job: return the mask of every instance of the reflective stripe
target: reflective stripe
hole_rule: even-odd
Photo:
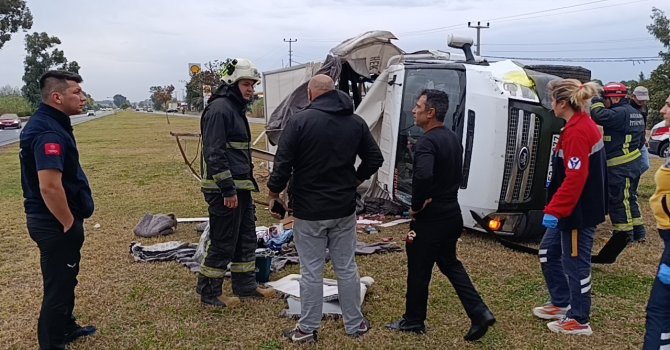
[[[232,262],[230,266],[230,268],[231,272],[236,273],[255,272],[255,261],[252,261],[248,262]]]
[[[217,183],[230,178],[232,177],[230,170],[226,170],[226,171],[212,175],[213,180]]]
[[[624,190],[624,205],[626,217],[626,223],[632,226],[632,214],[630,204],[630,180],[631,179],[627,178],[626,179]]]
[[[578,231],[577,229],[573,229],[571,232],[572,238],[572,244],[571,248],[572,250],[571,257],[577,257],[579,252],[578,247]]]
[[[668,333],[661,333],[661,340],[666,340],[670,339],[670,332]]]
[[[211,278],[223,278],[225,275],[225,270],[206,266],[203,264],[201,264],[200,269],[200,273],[206,277]]]
[[[629,231],[633,230],[633,225],[628,223],[623,223],[619,224],[613,224],[613,230],[616,231]]]
[[[545,257],[541,257],[540,260],[541,263],[543,263],[547,262],[547,258]]]
[[[622,145],[622,150],[624,154],[628,154],[630,153],[629,146],[630,148],[630,143],[632,139],[632,135],[628,134],[625,137],[624,142]]]
[[[670,350],[670,344],[665,344],[667,345],[663,345],[659,347],[659,350]]]
[[[603,141],[608,142],[610,142],[612,140],[611,136],[607,135],[604,135],[603,137]]]
[[[580,283],[582,286],[585,285],[591,281],[591,274],[589,274],[589,276],[587,278],[580,280]]]
[[[257,189],[253,181],[246,179],[242,180],[234,179],[233,181],[237,189],[254,191],[257,190]]]
[[[582,294],[586,293],[591,290],[591,285],[586,286],[588,287],[581,288],[581,292]]]
[[[548,250],[549,249],[541,249],[538,251],[540,255],[547,254]]]
[[[615,166],[628,163],[632,161],[633,161],[641,156],[641,153],[639,149],[636,149],[635,151],[616,157],[607,160],[607,166]]]
[[[244,150],[248,150],[250,147],[250,142],[227,142],[227,148],[231,149]]]
[[[636,217],[632,219],[632,224],[635,226],[639,226],[644,225],[644,222],[642,218],[640,217]]]
[[[605,106],[603,102],[597,102],[591,105],[591,110],[592,110],[599,108],[605,108]]]
[[[201,188],[211,190],[217,190],[219,189],[215,181],[214,180],[206,179],[202,179],[201,182]]]

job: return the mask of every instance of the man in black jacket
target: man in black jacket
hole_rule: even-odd
[[[448,96],[445,92],[437,90],[423,90],[413,110],[416,125],[423,129],[424,135],[416,142],[413,165],[411,221],[406,248],[408,260],[408,270],[405,314],[401,320],[386,326],[390,330],[407,332],[424,333],[429,286],[435,262],[442,273],[446,275],[452,284],[471,322],[471,327],[464,339],[470,341],[476,340],[484,336],[488,329],[496,320],[474,287],[464,267],[456,255],[457,242],[462,232],[463,222],[457,197],[462,175],[462,148],[457,136],[443,124],[448,108]]]
[[[370,325],[361,312],[360,282],[354,254],[356,245],[356,234],[355,199],[357,186],[376,172],[383,162],[383,157],[364,120],[353,112],[353,103],[349,96],[334,88],[334,81],[326,75],[315,75],[308,84],[308,97],[311,103],[306,109],[295,114],[288,122],[282,133],[275,159],[273,172],[268,182],[271,209],[276,201],[286,207],[279,197],[292,175],[294,227],[294,237],[301,267],[301,318],[295,328],[284,333],[293,342],[315,342],[322,316],[323,296],[323,274],[326,252],[328,248],[338,282],[338,292],[346,331],[350,336],[359,337],[368,331]],[[361,158],[361,164],[355,169],[356,156]]]
[[[236,59],[226,66],[222,73],[223,83],[210,98],[201,118],[201,130],[203,146],[203,156],[201,189],[209,206],[210,244],[200,268],[196,290],[201,296],[201,303],[217,307],[229,307],[240,303],[237,297],[221,297],[224,274],[229,262],[231,272],[233,293],[239,297],[265,298],[274,296],[275,292],[272,288],[259,288],[255,279],[255,250],[257,246],[255,227],[255,208],[251,194],[252,190],[258,192],[258,186],[253,176],[250,146],[251,138],[250,128],[246,115],[247,105],[253,98],[255,84],[260,80],[260,74],[250,61],[243,59]]]

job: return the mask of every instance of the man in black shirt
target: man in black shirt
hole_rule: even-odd
[[[496,321],[493,315],[474,288],[466,270],[456,256],[456,247],[463,228],[463,222],[457,196],[462,174],[462,147],[456,135],[443,124],[448,108],[448,95],[442,91],[427,89],[422,92],[413,110],[416,125],[423,129],[424,134],[416,143],[414,156],[412,189],[412,203],[410,214],[413,220],[410,225],[406,248],[408,259],[408,269],[406,303],[406,309],[402,319],[386,326],[390,330],[420,333],[425,333],[428,292],[434,264],[436,263],[442,273],[446,275],[454,287],[471,322],[471,327],[464,339],[470,341],[479,340]]]
[[[70,119],[71,115],[83,113],[87,99],[80,85],[82,78],[77,74],[64,71],[49,71],[40,78],[42,102],[21,133],[20,138],[20,152],[21,176],[28,232],[39,248],[44,294],[38,325],[38,338],[40,349],[65,349],[66,344],[80,337],[94,334],[96,330],[93,326],[81,327],[76,323],[73,313],[81,250],[84,240],[83,220],[91,216],[95,208],[88,180],[82,169]]]

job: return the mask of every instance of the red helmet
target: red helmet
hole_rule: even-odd
[[[603,87],[603,96],[606,98],[615,97],[619,97],[623,98],[627,96],[627,91],[628,91],[627,87],[623,84],[619,83],[609,83]]]

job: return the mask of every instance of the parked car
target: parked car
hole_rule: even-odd
[[[11,128],[15,128],[20,129],[22,126],[21,121],[18,115],[16,114],[3,114],[0,118],[0,129]]]
[[[155,111],[151,108],[149,108],[148,107],[147,112],[153,112]]]
[[[165,112],[170,113],[176,113],[179,111],[176,109],[169,109]]]
[[[669,151],[670,128],[666,125],[665,121],[661,121],[653,126],[651,130],[651,135],[649,141],[649,153],[657,155],[663,158],[667,158]]]
[[[95,116],[95,112],[94,110],[90,110],[87,112],[87,116]]]

